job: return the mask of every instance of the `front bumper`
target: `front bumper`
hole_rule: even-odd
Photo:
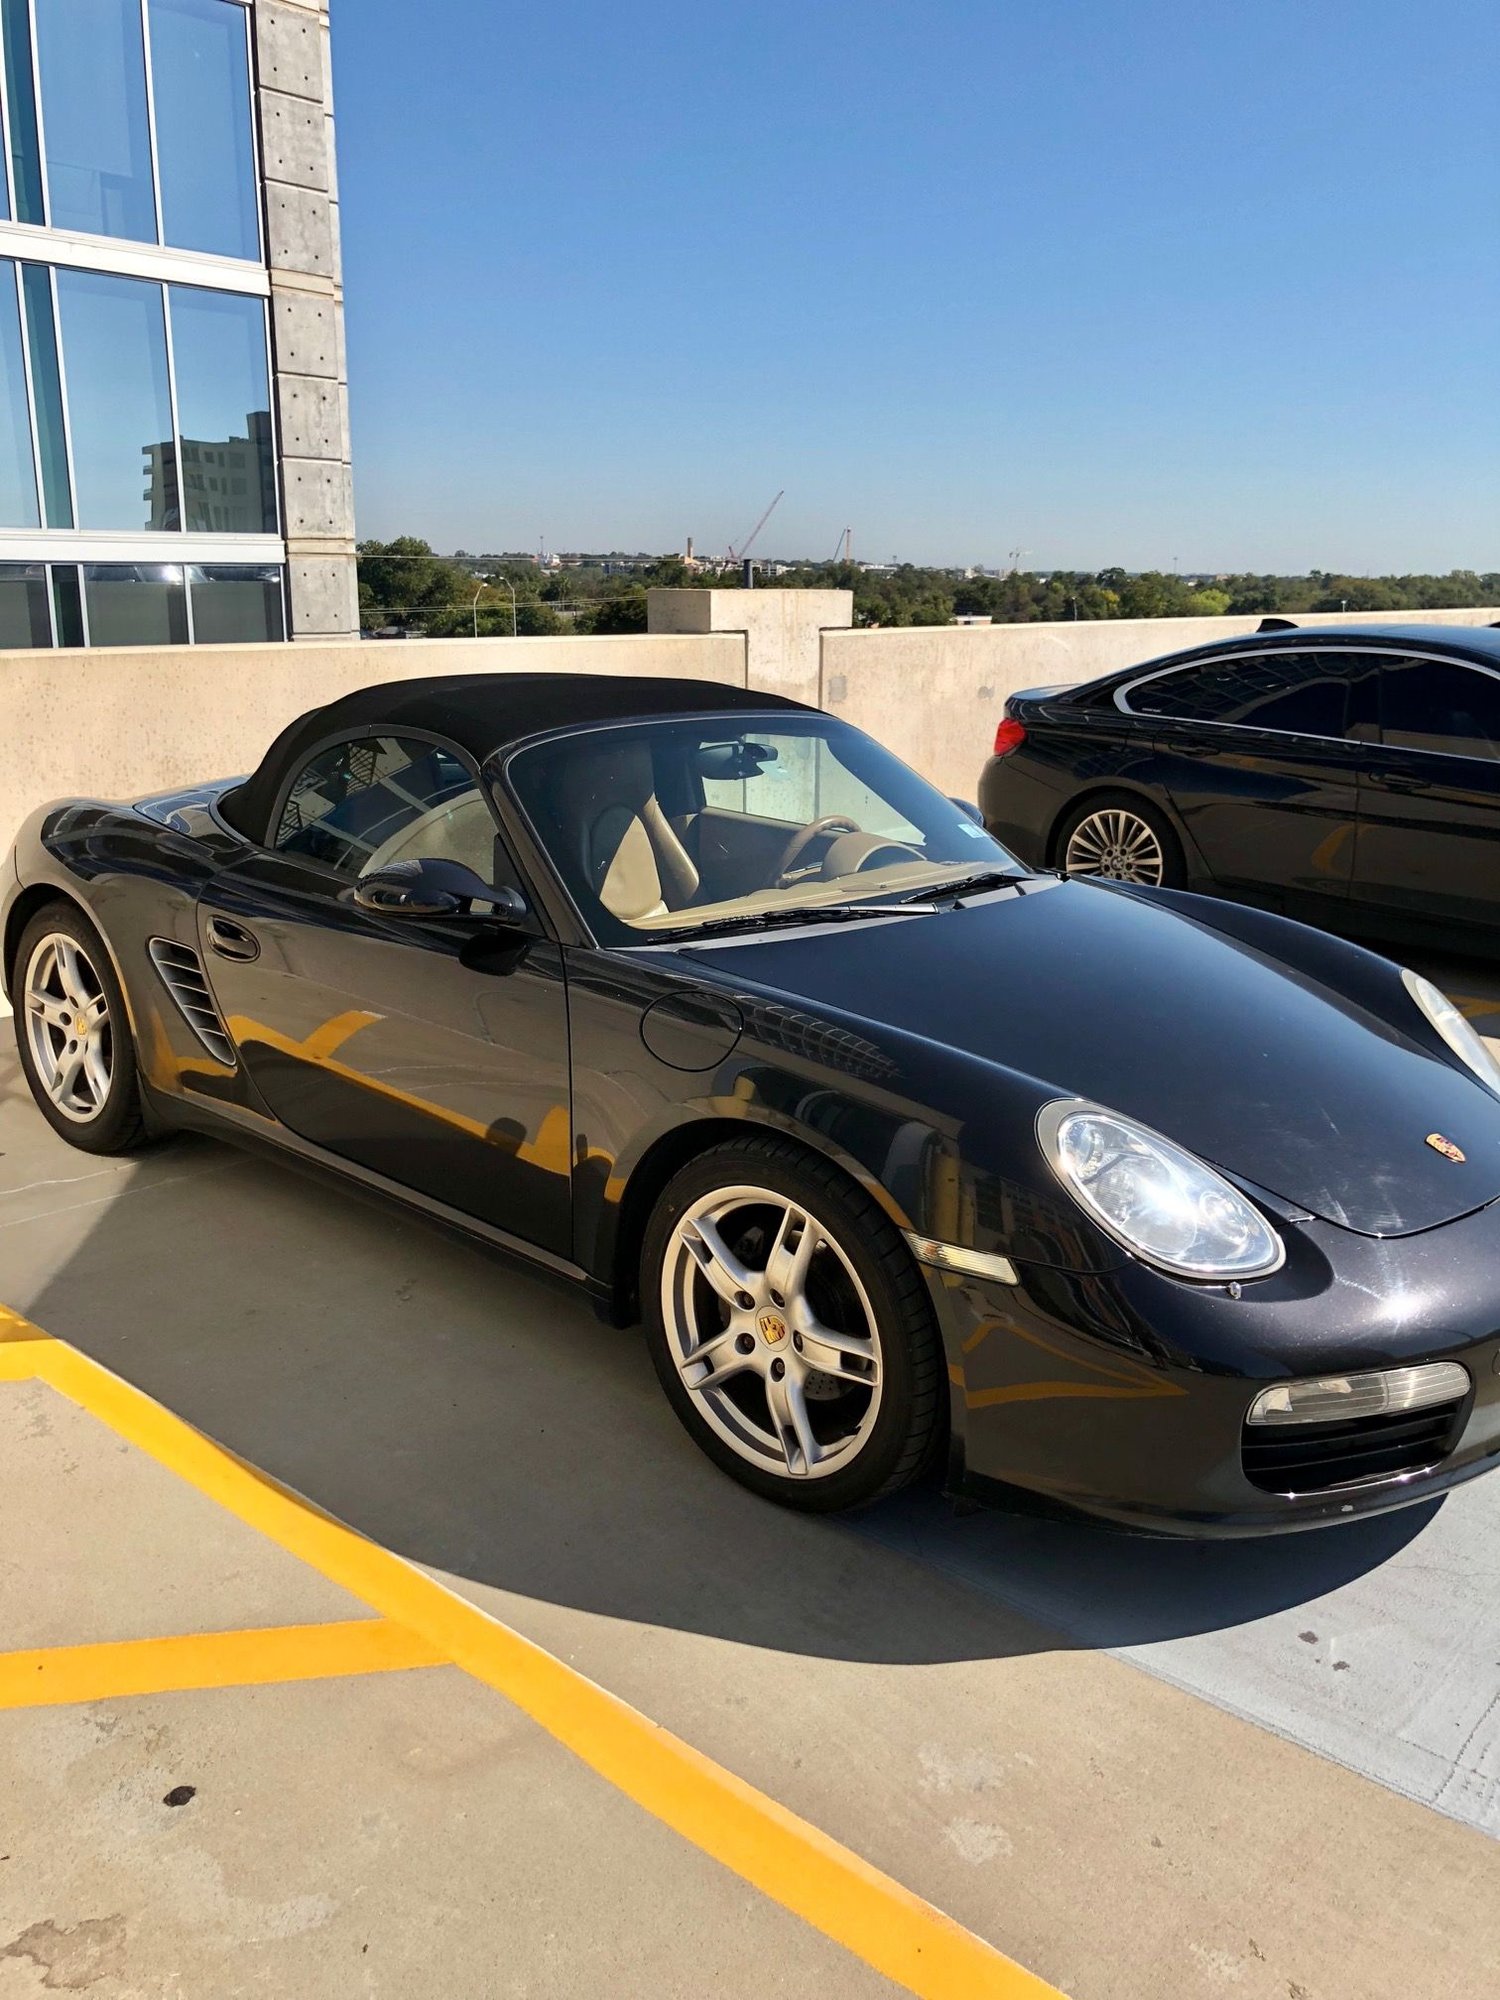
[[[1231,1297],[1228,1288],[1186,1284],[1129,1261],[1109,1271],[1082,1276],[1019,1262],[1014,1286],[925,1269],[947,1349],[955,1445],[953,1485],[984,1498],[1011,1497],[1148,1531],[1184,1535],[1257,1535],[1336,1523],[1420,1502],[1500,1463],[1500,1202],[1482,1211],[1414,1237],[1380,1241],[1316,1222],[1297,1225],[1287,1268]],[[1429,1465],[1302,1492],[1268,1492],[1247,1477],[1242,1452],[1246,1411],[1258,1390],[1278,1381],[1439,1360],[1458,1360],[1473,1382],[1448,1448]]]

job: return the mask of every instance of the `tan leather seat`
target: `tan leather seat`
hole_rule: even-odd
[[[580,747],[560,773],[559,817],[577,846],[584,877],[607,910],[622,921],[638,924],[687,906],[699,890],[699,873],[656,798],[650,751],[644,744],[614,745],[593,750]]]

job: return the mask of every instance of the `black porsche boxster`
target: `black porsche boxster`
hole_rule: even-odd
[[[82,1148],[117,1153],[175,1126],[268,1141],[578,1281],[619,1324],[643,1318],[665,1393],[699,1446],[756,1492],[810,1510],[864,1503],[939,1464],[950,1486],[1179,1533],[1256,1532],[1335,1521],[1428,1496],[1482,1470],[1500,1454],[1500,1073],[1461,1015],[1427,982],[1367,952],[1274,915],[1166,889],[1028,871],[960,807],[852,727],[789,700],[709,684],[520,674],[414,680],[349,694],[291,724],[251,776],[126,805],[76,801],[42,809],[23,828],[3,886],[3,959],[25,1073],[44,1117]]]

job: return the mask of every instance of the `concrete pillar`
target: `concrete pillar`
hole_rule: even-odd
[[[284,525],[288,548],[292,638],[305,641],[358,636],[358,616],[328,9],[328,0],[256,0],[254,12],[258,107],[264,177],[276,409],[281,442]]]
[[[830,629],[844,630],[852,626],[853,592],[840,589],[810,590],[681,588],[647,590],[648,630],[653,633],[738,633],[745,639],[747,686],[820,706],[822,633]]]

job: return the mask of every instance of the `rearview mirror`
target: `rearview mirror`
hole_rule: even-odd
[[[777,761],[777,752],[770,746],[754,742],[738,741],[704,744],[698,749],[696,762],[699,776],[705,780],[724,781],[746,780],[761,775],[767,765]]]
[[[978,826],[983,826],[983,815],[977,803],[952,795],[949,802],[953,805],[973,823]]]
[[[396,860],[360,878],[351,891],[356,906],[373,914],[431,917],[468,913],[475,903],[490,905],[495,919],[506,924],[521,924],[530,913],[524,897],[512,887],[486,884],[477,873],[460,862],[430,857]]]

